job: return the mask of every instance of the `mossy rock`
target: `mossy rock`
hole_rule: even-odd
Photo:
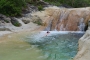
[[[19,27],[21,26],[21,22],[20,24],[19,21],[17,19],[13,18],[11,18],[11,22],[14,26]]]

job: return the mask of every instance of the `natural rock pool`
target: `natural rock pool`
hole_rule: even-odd
[[[45,36],[45,33],[47,32],[39,32],[41,33],[36,33],[32,35],[28,35],[24,37],[19,37],[17,40],[17,37],[13,37],[15,38],[9,36],[9,40],[5,42],[0,43],[0,60],[72,60],[72,58],[76,55],[78,46],[78,42],[79,38],[84,34],[82,33],[76,33],[78,32],[74,33],[66,33],[68,32],[56,33],[57,32],[53,33],[51,31],[51,33],[47,35],[49,36]]]

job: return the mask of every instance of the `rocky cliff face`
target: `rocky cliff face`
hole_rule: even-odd
[[[44,11],[46,11],[48,16],[49,16],[47,20],[48,22],[49,20],[49,24],[46,26],[49,26],[45,29],[48,30],[48,29],[51,30],[64,31],[81,31],[79,30],[83,31],[85,26],[87,25],[87,22],[90,18],[90,8],[89,7],[85,8],[73,8],[69,9],[63,8],[59,8],[53,7],[55,8],[48,8]]]
[[[90,21],[88,21],[88,26],[89,26],[87,31],[86,32],[83,36],[83,37],[80,38],[78,44],[79,44],[78,48],[78,52],[74,59],[75,60],[90,60]]]

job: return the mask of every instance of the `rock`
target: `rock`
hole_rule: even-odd
[[[76,55],[73,60],[90,60],[90,30],[87,30],[83,36],[83,37],[80,38],[78,43],[79,43],[78,49],[78,53]]]
[[[0,14],[0,21],[4,20],[3,21],[3,22],[10,23],[10,20],[12,20],[8,17],[2,14]]]
[[[38,5],[42,5],[44,7],[48,7],[50,4],[44,1],[40,1],[36,4]]]
[[[13,25],[18,27],[21,26],[21,22],[20,24],[19,22],[15,17],[11,17],[11,22]]]
[[[26,24],[30,23],[30,18],[23,18],[22,21]]]
[[[10,23],[10,19],[11,20],[8,16],[7,18],[4,18],[4,20],[6,23]]]
[[[32,17],[32,22],[37,23],[35,24],[42,25],[43,24],[42,20],[39,18],[41,17],[39,17],[36,15]]]
[[[88,8],[70,8],[72,9],[64,8],[50,7],[46,9],[46,11],[48,15],[49,16],[50,16],[48,19],[48,21],[52,21],[51,22],[50,30],[65,31],[84,31],[84,27],[86,30],[85,25],[87,25],[87,22],[90,18],[90,7]],[[48,23],[48,25],[49,25],[49,24]],[[47,27],[46,26],[46,28],[47,28]]]
[[[0,28],[0,31],[12,31],[8,28],[7,28],[3,27],[5,28]]]
[[[6,16],[2,14],[0,14],[0,19],[6,18]]]
[[[0,23],[5,23],[5,21],[1,19],[0,18]]]
[[[90,19],[88,22],[88,27],[90,27]]]
[[[39,10],[38,9],[37,7],[30,4],[27,4],[27,9],[23,8],[22,13],[24,14],[22,15],[29,13],[31,13]]]
[[[31,13],[27,13],[29,14],[24,14],[25,19],[26,18],[30,18],[31,16],[32,18]]]
[[[61,7],[66,8],[72,8],[72,7],[65,4],[61,4],[63,5],[60,5],[60,9]]]

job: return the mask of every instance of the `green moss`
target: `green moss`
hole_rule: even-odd
[[[43,6],[41,5],[39,5],[38,8],[39,11],[43,10]]]
[[[11,20],[11,22],[14,26],[18,27],[21,26],[21,22],[20,24],[17,20]]]
[[[21,24],[17,22],[16,22],[14,23],[13,24],[13,25],[18,27],[22,25]]]
[[[1,13],[8,16],[14,16],[21,15],[22,9],[23,6],[24,8],[26,4],[24,3],[27,3],[23,0],[0,0],[0,13]]]

